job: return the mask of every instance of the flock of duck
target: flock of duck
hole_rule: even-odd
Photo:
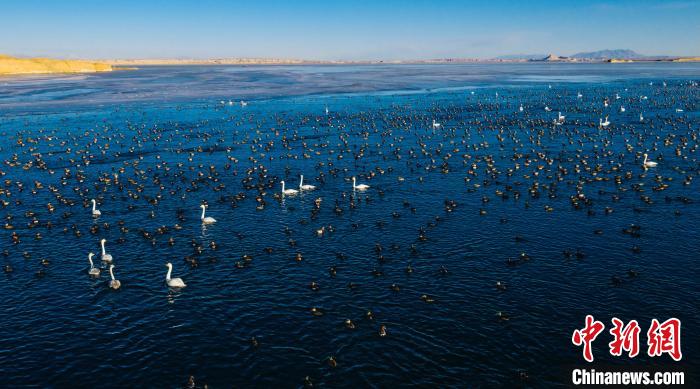
[[[433,104],[419,111],[406,104],[395,104],[388,108],[355,112],[333,112],[326,106],[323,113],[279,113],[265,119],[251,113],[246,101],[234,108],[232,100],[209,107],[225,118],[218,123],[208,119],[187,123],[170,122],[148,125],[126,121],[123,131],[105,123],[90,129],[22,129],[12,133],[5,128],[2,136],[15,142],[0,149],[4,159],[0,176],[7,176],[0,191],[6,233],[12,248],[3,245],[4,272],[13,272],[12,263],[20,252],[26,260],[36,253],[21,250],[25,239],[40,239],[55,228],[78,239],[86,228],[96,237],[116,224],[122,233],[118,243],[125,243],[130,228],[135,228],[146,242],[175,244],[171,232],[182,228],[191,210],[177,208],[176,217],[166,220],[156,213],[161,203],[199,196],[216,196],[215,202],[235,209],[252,197],[256,211],[266,211],[271,200],[283,204],[287,198],[317,191],[327,198],[313,197],[308,218],[313,223],[323,209],[338,217],[383,195],[388,186],[409,180],[418,185],[430,174],[454,175],[468,196],[479,196],[483,207],[472,211],[484,215],[493,196],[506,200],[520,201],[522,207],[533,207],[541,198],[545,212],[555,211],[546,200],[556,198],[565,191],[573,211],[584,209],[589,216],[601,211],[608,216],[622,194],[631,190],[649,207],[658,199],[649,192],[662,192],[674,183],[692,189],[699,170],[697,155],[700,131],[695,120],[684,112],[693,111],[698,100],[698,83],[677,81],[670,92],[666,84],[649,85],[650,96],[641,96],[622,90],[586,100],[581,92],[573,96],[564,90],[538,91],[524,103],[517,94],[468,95],[466,104]],[[409,253],[420,253],[421,243],[429,239],[429,229],[458,207],[456,199],[445,199],[443,209],[428,216],[426,224],[418,229]],[[88,253],[88,276],[98,278],[103,268],[109,271],[108,287],[117,291],[123,284],[114,276],[117,260],[105,250],[106,239],[102,238],[100,259],[107,268],[95,267],[93,252]],[[154,231],[119,220],[119,212],[129,212],[146,205],[148,218],[166,221]],[[184,263],[196,269],[205,249],[216,250],[216,241],[205,247],[192,240],[193,254],[184,255]],[[406,213],[417,214],[408,192],[405,201],[386,214],[397,220]],[[178,290],[187,286],[182,278],[172,278],[173,264],[166,262],[165,285]],[[217,219],[207,215],[209,204],[202,200],[200,223],[217,229]],[[82,225],[73,210],[91,205],[92,224]],[[381,236],[370,237],[378,260],[385,260]],[[526,263],[530,256],[523,252],[503,261],[510,266]],[[335,225],[305,227],[320,237],[333,232]],[[688,195],[664,199],[670,204],[692,204],[693,190]],[[316,170],[309,185],[297,167],[303,164]],[[108,201],[116,203],[114,212],[103,212],[96,207]],[[50,261],[42,259],[37,275],[43,277]],[[238,189],[229,189],[225,177],[238,179]],[[246,267],[253,257],[246,254],[235,266]],[[287,186],[289,178],[299,174],[298,186]],[[496,289],[506,291],[505,281],[493,280]],[[421,294],[420,299],[428,304],[436,301],[431,295]],[[563,255],[581,258],[586,254],[572,250]],[[323,309],[312,307],[312,316],[323,316]],[[379,326],[378,336],[387,336],[386,324]],[[602,182],[615,190],[592,189]],[[630,226],[628,234],[639,234],[640,226]],[[499,320],[510,320],[506,312],[497,312]],[[441,264],[435,272],[445,274],[448,268]],[[400,168],[407,174],[390,179]],[[612,275],[613,284],[620,283],[620,276]],[[645,118],[641,110],[657,113]],[[63,245],[71,245],[71,238],[66,235]],[[24,209],[23,216],[14,214],[16,209]],[[310,282],[311,290],[318,290],[318,284]],[[440,187],[430,190],[440,197]],[[409,261],[405,272],[414,272]],[[328,364],[338,363],[332,355]],[[638,272],[630,268],[630,278]],[[355,325],[347,318],[346,327]],[[650,189],[641,182],[652,182]],[[304,259],[300,251],[295,260]]]
[[[107,253],[105,247],[106,239],[100,239],[101,251],[101,260],[105,263],[109,264],[109,271],[110,275],[109,288],[116,290],[121,287],[121,282],[115,278],[113,271],[115,267],[113,263],[113,258],[111,254]],[[303,175],[301,175],[298,189],[285,189],[285,182],[281,180],[281,195],[293,196],[298,194],[303,191],[311,191],[317,188],[313,185],[303,183]],[[187,286],[181,278],[171,278],[173,264],[168,262],[165,266],[168,270],[165,277],[165,281],[168,286],[172,288],[183,288]],[[210,216],[206,216],[207,205],[203,203],[200,207],[202,211],[200,219],[203,225],[208,225],[216,223],[216,219]],[[93,261],[94,253],[90,252],[88,255],[88,259],[90,266],[88,274],[93,277],[99,277],[101,273],[101,269],[95,267]],[[356,177],[352,177],[352,187],[353,191],[364,191],[369,189],[369,185],[356,183]],[[97,207],[97,203],[95,199],[90,200],[92,206],[91,213],[92,217],[97,218],[101,217],[102,213]],[[9,269],[6,264],[5,271],[11,271],[11,266]],[[321,231],[326,231],[323,226]],[[322,232],[317,233],[322,234]]]

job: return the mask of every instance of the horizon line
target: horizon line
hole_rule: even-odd
[[[331,59],[322,59],[291,57],[257,56],[211,56],[207,57],[197,56],[176,56],[130,57],[89,57],[65,55],[67,56],[8,54],[0,53],[0,57],[4,56],[21,59],[44,58],[63,60],[80,60],[100,62],[160,61],[199,61],[203,62],[224,61],[257,61],[303,63],[373,63],[432,62],[469,61],[519,61],[533,59],[544,59],[552,56],[556,58],[585,60],[624,59],[667,59],[700,57],[700,55],[670,55],[666,54],[652,55],[640,54],[635,52],[638,56],[630,58],[610,57],[594,57],[574,58],[576,55],[601,51],[617,51],[622,49],[604,50],[578,52],[568,55],[559,55],[551,53],[545,54],[503,54],[495,56],[485,57],[452,56],[448,57],[428,57],[369,59],[345,59],[341,58]]]

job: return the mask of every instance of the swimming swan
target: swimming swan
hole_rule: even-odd
[[[106,239],[101,239],[100,244],[101,242],[101,260],[107,262],[112,262],[113,258],[112,258],[111,254],[106,253],[105,247]]]
[[[200,207],[202,208],[201,220],[203,224],[211,224],[216,223],[216,219],[215,219],[211,217],[205,217],[206,205],[202,204]]]
[[[304,190],[314,190],[317,188],[313,185],[308,185],[310,184],[304,185],[303,182],[304,176],[302,175],[300,175],[300,179],[299,190],[303,191]]]
[[[648,154],[645,153],[644,156],[643,166],[646,170],[646,168],[655,167],[659,164],[658,163],[653,161],[648,161]]]
[[[94,199],[91,200],[92,204],[92,216],[94,217],[98,217],[101,215],[101,211],[97,210],[96,207],[96,200]]]
[[[295,195],[299,192],[297,190],[293,189],[285,189],[285,182],[283,181],[281,181],[282,190],[282,194],[285,195]]]
[[[354,177],[352,178],[353,184],[353,190],[363,191],[368,189],[370,186],[365,184],[361,184],[357,185],[356,182],[356,177]]]
[[[168,269],[168,271],[166,275],[166,282],[169,287],[176,288],[182,288],[187,286],[181,278],[171,278],[172,267],[172,263],[167,263],[166,266]]]
[[[116,290],[120,288],[121,284],[119,280],[115,279],[113,272],[114,265],[110,265],[109,270],[111,278],[111,280],[109,283],[109,287],[112,289]]]
[[[90,269],[88,273],[91,276],[95,277],[99,277],[100,275],[101,270],[99,268],[95,268],[93,263],[92,258],[94,255],[95,254],[91,252],[88,254],[88,258],[90,265]]]

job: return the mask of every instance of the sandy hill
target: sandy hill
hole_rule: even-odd
[[[0,75],[25,74],[69,73],[86,73],[112,71],[112,66],[105,63],[94,62],[79,60],[62,60],[43,58],[17,58],[4,55],[0,55]]]

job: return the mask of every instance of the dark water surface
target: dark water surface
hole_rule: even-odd
[[[380,66],[156,67],[94,75],[0,79],[0,200],[2,265],[14,270],[0,275],[0,375],[3,387],[182,387],[190,375],[210,387],[302,387],[307,375],[316,387],[389,387],[400,383],[424,386],[569,386],[572,368],[686,371],[686,383],[698,383],[699,320],[700,166],[698,161],[700,64],[557,64]],[[646,333],[651,319],[681,318],[683,361],[646,356]],[[642,352],[635,359],[608,354],[610,318],[640,321]],[[572,330],[583,327],[587,313],[607,324],[594,345],[595,363],[587,364],[571,341]],[[107,238],[121,290],[109,290],[107,266],[99,260],[99,239]],[[301,173],[317,190],[296,196],[279,196],[280,179],[296,188]],[[171,291],[164,283],[166,261],[189,286]],[[87,252],[97,253],[95,264],[103,269],[99,279],[89,278]],[[201,226],[199,206],[205,201],[217,224]],[[371,186],[366,192],[352,192],[351,176]],[[642,168],[643,152],[660,165],[647,170]],[[95,198],[103,215],[92,219],[89,201]],[[611,125],[603,130],[596,125],[608,115]],[[553,123],[559,111],[567,118],[561,126]],[[325,315],[313,317],[310,308],[319,307]],[[379,326],[386,325],[387,336],[379,337]]]

